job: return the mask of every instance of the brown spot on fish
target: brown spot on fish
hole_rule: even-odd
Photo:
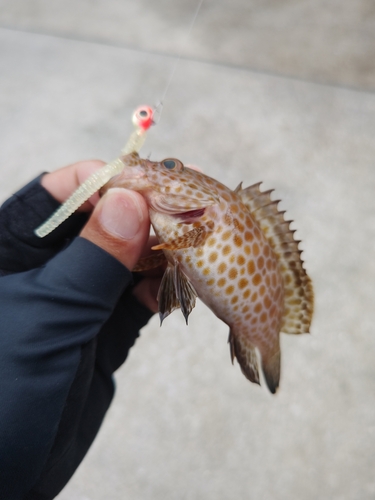
[[[214,263],[217,259],[218,258],[218,254],[215,250],[214,252],[211,252],[209,256],[209,259],[208,259],[210,263]]]
[[[233,267],[229,270],[228,275],[230,279],[235,279],[237,277],[238,273],[237,269]]]
[[[260,250],[259,245],[255,242],[254,244],[253,242],[252,249],[254,256],[258,256],[260,252]]]
[[[222,236],[222,240],[225,241],[230,238],[230,237],[232,233],[231,231],[227,231],[225,232],[224,232]]]
[[[222,262],[218,267],[218,273],[221,274],[225,272],[227,268],[227,267],[226,263]]]
[[[204,263],[203,260],[198,260],[196,264],[198,268],[201,268],[202,267]]]
[[[235,219],[234,218],[233,223],[238,232],[242,233],[244,231],[244,227],[243,224],[242,224],[237,220],[239,219]]]
[[[254,285],[254,286],[258,286],[260,284],[261,280],[261,276],[258,272],[252,279],[252,281]]]
[[[208,276],[210,273],[210,268],[207,267],[203,269],[203,275]]]
[[[260,317],[260,321],[263,323],[265,323],[267,320],[267,316],[266,312],[263,312]]]
[[[237,235],[235,235],[234,238],[234,242],[237,247],[241,247],[243,243],[243,241],[241,237]]]
[[[238,255],[237,258],[237,264],[241,266],[245,264],[245,262],[246,262],[244,257],[242,256],[244,255]]]
[[[258,314],[261,312],[262,308],[262,307],[261,303],[257,303],[254,308],[254,312]]]
[[[234,291],[234,286],[231,285],[227,287],[225,291],[225,292],[227,295],[231,295]]]
[[[243,278],[241,278],[238,283],[238,287],[241,289],[245,288],[248,284],[249,283],[247,279]]]
[[[217,284],[219,287],[223,287],[226,283],[226,279],[224,278],[220,278],[217,283]]]
[[[248,272],[250,275],[254,273],[256,269],[255,264],[256,263],[252,260],[249,260],[247,264],[247,268]]]
[[[225,256],[229,254],[231,252],[231,248],[230,245],[225,245],[222,250],[222,254]]]

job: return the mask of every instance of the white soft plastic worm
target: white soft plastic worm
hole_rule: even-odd
[[[35,230],[35,234],[41,238],[45,237],[65,221],[69,217],[86,201],[95,193],[101,189],[110,179],[121,172],[125,166],[121,158],[117,159],[107,164],[95,172],[82,184],[78,188],[44,223]],[[146,136],[146,132],[153,123],[153,110],[148,106],[140,106],[133,114],[133,122],[135,129],[121,152],[124,156],[133,152],[138,152],[142,146]]]

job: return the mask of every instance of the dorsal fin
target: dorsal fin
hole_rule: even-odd
[[[271,201],[272,190],[261,192],[259,188],[261,182],[244,189],[238,189],[237,194],[248,208],[264,234],[278,259],[284,283],[285,297],[285,307],[281,331],[293,334],[308,333],[313,313],[313,289],[311,281],[304,268],[301,253],[298,247],[300,242],[294,239],[294,231],[290,229],[291,221],[284,219],[284,212],[277,209],[280,200]]]

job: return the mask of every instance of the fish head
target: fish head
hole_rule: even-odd
[[[204,210],[205,208],[216,204],[219,200],[217,195],[207,183],[207,177],[202,173],[183,165],[179,159],[168,158],[158,162],[140,158],[137,153],[132,153],[121,158],[125,166],[122,173],[111,179],[105,186],[105,190],[114,187],[122,187],[140,192],[145,199],[150,209],[150,215],[155,214],[174,217],[177,222],[179,218],[187,218],[186,214]]]

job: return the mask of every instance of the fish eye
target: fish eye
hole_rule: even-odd
[[[167,169],[172,170],[176,167],[176,162],[173,160],[165,160],[164,159],[163,164]]]
[[[179,160],[171,159],[166,159],[161,162],[161,163],[163,166],[169,170],[177,170],[175,169],[183,170],[183,165]]]

